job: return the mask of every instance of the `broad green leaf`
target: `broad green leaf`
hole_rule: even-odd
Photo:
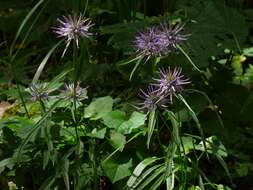
[[[194,144],[196,140],[191,137],[181,137],[182,142],[184,147],[185,154],[187,154],[194,148]],[[183,151],[182,148],[183,147],[180,147],[181,151]]]
[[[191,190],[200,190],[202,189],[198,186],[192,186],[188,189]]]
[[[232,190],[232,189],[226,186],[220,184],[218,185],[217,186],[217,190]]]
[[[113,131],[112,131],[110,135],[110,139],[109,141],[112,146],[116,149],[120,148],[118,149],[121,151],[122,151],[126,143],[126,137],[120,133]]]
[[[33,129],[34,122],[31,120],[27,119],[23,117],[16,116],[14,117],[9,117],[8,119],[4,119],[0,122],[3,122],[2,126],[5,127],[7,127],[13,131],[16,135],[22,139],[24,139],[27,135],[27,133]]]
[[[244,55],[249,57],[253,57],[253,47],[249,47],[251,48],[247,48],[243,49],[243,53]]]
[[[217,138],[218,137],[212,136],[207,138],[206,137],[205,142],[208,154],[209,153],[211,153],[219,156],[226,157],[228,156],[227,151],[225,147]],[[204,151],[203,141],[202,141],[196,146],[194,147],[198,150]]]
[[[118,129],[121,124],[127,120],[126,115],[125,113],[119,110],[114,110],[116,111],[113,111],[105,115],[102,119],[103,119],[103,123],[108,127],[114,129]]]
[[[9,190],[17,190],[18,188],[16,184],[12,181],[10,181],[8,182]]]
[[[130,169],[132,166],[132,160],[130,159],[127,163],[121,164],[119,164],[115,162],[112,160],[108,160],[108,161],[103,163],[102,166],[104,170],[104,171],[109,179],[114,183],[126,177],[131,175],[131,171]]]
[[[94,128],[90,134],[87,134],[87,136],[94,137],[95,138],[104,139],[105,134],[106,132],[106,128],[103,128],[99,129],[95,128],[95,130]]]
[[[65,143],[66,141],[70,142],[75,143],[76,139],[76,136],[75,129],[70,127],[66,128],[68,127],[61,127],[60,131],[60,135],[63,139],[64,137]]]
[[[0,161],[0,171],[3,171],[5,167],[9,167],[7,168],[12,169],[15,163],[14,159],[12,158],[7,158]]]
[[[138,128],[143,125],[144,125],[146,118],[147,117],[143,114],[139,112],[136,112],[136,111],[132,113],[129,119],[127,118],[125,113],[121,111],[117,110],[116,110],[109,113],[103,117],[103,122],[107,127],[115,129],[119,132],[123,133],[124,134],[129,134],[134,130]]]
[[[101,118],[107,114],[112,111],[113,101],[113,99],[109,96],[105,96],[107,97],[103,97],[97,98],[92,101],[89,106],[85,108],[84,115],[85,118],[90,118],[92,120],[97,120]]]
[[[145,114],[138,112],[137,113],[136,111],[132,113],[129,119],[129,120],[126,121],[122,123],[119,127],[118,131],[124,134],[128,134],[132,133],[132,131],[139,128],[139,127],[144,125],[145,124],[146,116]]]

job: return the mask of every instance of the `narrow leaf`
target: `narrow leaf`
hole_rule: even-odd
[[[41,0],[36,3],[36,4],[26,16],[19,27],[19,28],[13,41],[11,47],[11,51],[10,49],[11,55],[13,50],[13,49],[16,42],[16,41],[20,35],[25,25],[33,14],[39,7],[44,1],[45,0]]]
[[[155,127],[156,121],[156,113],[157,112],[153,111],[149,113],[148,129],[148,133],[147,146],[149,148],[150,141]]]
[[[45,66],[48,60],[53,52],[59,45],[62,41],[60,41],[55,45],[53,46],[44,58],[40,64],[36,72],[32,81],[33,84],[37,83],[38,80],[41,74],[41,73]]]
[[[154,157],[150,157],[143,160],[143,161],[138,164],[134,170],[132,175],[127,182],[127,186],[131,187],[136,179],[136,177],[139,177],[142,172],[146,167],[150,165],[156,161],[162,159],[160,158]]]

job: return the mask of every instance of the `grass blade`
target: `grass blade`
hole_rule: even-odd
[[[135,65],[132,71],[131,72],[129,79],[131,81],[133,75],[135,71],[141,62],[142,59],[138,59],[138,60]]]
[[[156,165],[155,165],[150,168],[143,173],[142,174],[142,175],[137,178],[136,179],[132,187],[130,188],[133,189],[134,189],[143,182],[144,179],[159,167],[163,165],[164,164],[158,164]]]
[[[16,41],[20,35],[25,25],[28,21],[30,18],[35,12],[39,7],[45,0],[41,0],[39,1],[38,1],[28,14],[26,16],[19,27],[19,28],[13,41],[11,45],[10,51],[10,55],[12,55],[13,49],[15,45]]]
[[[164,172],[166,171],[166,166],[162,165],[164,166],[162,166],[155,170],[155,172],[146,179],[140,186],[135,189],[137,190],[142,190],[148,185],[156,178]]]
[[[134,170],[132,175],[130,177],[127,182],[127,186],[130,187],[132,187],[135,182],[137,178],[138,177],[139,177],[144,169],[148,166],[157,161],[161,159],[161,158],[154,157],[150,157],[143,160],[143,161],[138,164]]]
[[[189,111],[191,116],[195,122],[197,126],[197,127],[200,132],[204,147],[206,155],[207,155],[207,158],[209,158],[208,155],[206,144],[204,136],[204,132],[203,131],[200,123],[195,113],[190,106],[183,97],[179,94],[177,96],[184,104]]]
[[[37,83],[38,80],[41,74],[41,73],[45,66],[48,60],[53,52],[59,45],[62,41],[59,42],[50,49],[50,50],[44,58],[38,68],[36,72],[32,81],[33,84]]]
[[[155,127],[156,121],[156,113],[157,112],[153,111],[149,113],[149,117],[148,128],[148,133],[147,144],[148,149],[149,147],[150,141]]]

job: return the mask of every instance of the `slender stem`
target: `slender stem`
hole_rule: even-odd
[[[197,67],[189,56],[184,50],[181,46],[177,45],[177,47],[183,54],[194,68],[196,70],[201,73],[204,72],[202,71]]]
[[[142,59],[140,59],[138,60],[137,61],[132,71],[131,72],[129,79],[130,82],[135,71],[141,62]]]
[[[234,32],[231,32],[235,41],[237,47],[239,52],[241,53],[242,52],[238,39],[235,34]]]
[[[76,93],[77,81],[78,77],[77,79],[77,71],[78,73],[77,68],[78,70],[77,65],[77,49],[75,44],[73,42],[73,62],[74,74],[73,79],[74,79],[73,100],[73,117],[75,130],[76,134],[76,139],[78,144],[79,138],[78,131],[77,126],[78,128],[77,115],[76,100],[77,100],[76,97]]]
[[[90,159],[92,163],[92,167],[93,179],[93,186],[92,184],[93,188],[91,189],[95,190],[98,190],[98,182],[97,167],[97,161],[96,156],[97,158],[96,151],[96,141],[95,139],[91,139],[90,142]]]
[[[39,102],[40,100],[40,104],[42,108],[42,112],[44,112],[41,114],[45,114],[46,112],[46,110],[44,102],[40,99]]]
[[[104,163],[107,161],[115,154],[120,150],[123,148],[121,147],[118,148],[107,157],[101,162]],[[136,134],[125,143],[127,144],[133,140],[141,134],[144,132],[140,132]]]
[[[27,107],[26,108],[26,103],[25,102],[20,88],[16,74],[16,72],[12,64],[12,62],[10,62],[11,69],[14,76],[14,78],[17,88],[19,96],[21,100],[21,102],[25,110],[25,112],[28,118],[30,118]]]
[[[86,13],[89,2],[89,0],[86,0],[86,3],[85,8],[83,12],[83,15],[87,14]]]

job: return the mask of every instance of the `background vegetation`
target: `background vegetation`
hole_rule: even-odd
[[[144,0],[36,0],[0,0],[0,102],[1,115],[0,126],[0,189],[6,190],[21,189],[27,190],[66,189],[120,190],[125,189],[189,189],[193,190],[204,189],[232,189],[245,190],[253,188],[253,93],[253,2],[249,0],[158,0],[154,1]],[[150,60],[145,63],[133,59],[137,56],[133,47],[134,36],[147,27],[158,25],[162,22],[185,23],[184,29],[186,33],[192,35],[182,45],[184,52],[178,51],[170,53],[165,57]],[[165,109],[158,109],[154,112],[146,112],[136,108],[137,103],[143,101],[138,95],[140,89],[145,89],[155,76],[159,68],[169,67],[181,67],[183,74],[192,81],[182,93],[182,98],[175,98],[174,103]],[[95,24],[92,28],[93,37],[89,40],[80,39],[80,48],[70,45],[63,58],[61,56],[66,44],[58,38],[52,30],[57,24],[57,17],[82,14]],[[88,100],[84,97],[76,106],[72,99],[61,98],[65,83],[78,80],[83,88],[87,87]],[[44,85],[46,90],[52,92],[48,101],[31,101],[30,86],[34,81]],[[202,72],[195,71],[189,61],[189,57]],[[137,64],[139,64],[130,81],[129,77]],[[154,60],[156,65],[152,67]]]

